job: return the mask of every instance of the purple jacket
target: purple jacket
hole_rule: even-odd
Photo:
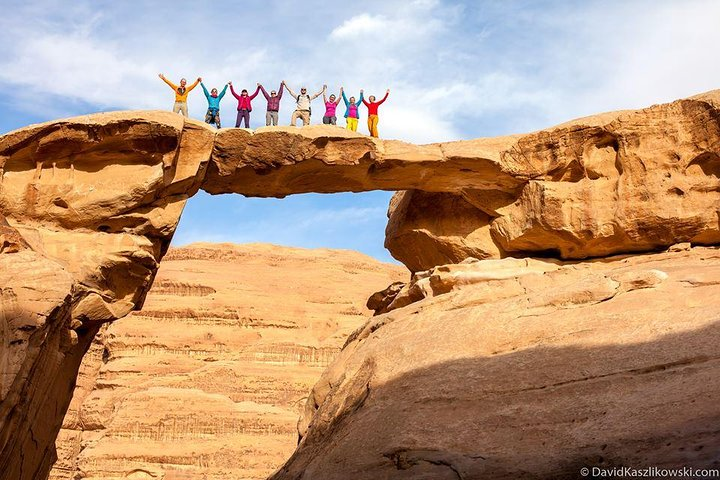
[[[279,111],[280,101],[283,93],[284,85],[285,84],[281,84],[280,89],[275,97],[270,96],[267,92],[262,85],[260,87],[264,96],[267,101],[267,111]]]

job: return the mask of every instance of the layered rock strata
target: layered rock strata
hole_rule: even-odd
[[[99,479],[150,478],[265,479],[291,455],[297,443],[296,422],[309,391],[351,332],[366,321],[370,313],[364,306],[366,293],[407,276],[404,267],[381,263],[353,251],[309,250],[263,245],[198,244],[171,249],[164,259],[143,309],[104,329],[83,363],[79,383],[58,441],[59,458],[50,479]]]

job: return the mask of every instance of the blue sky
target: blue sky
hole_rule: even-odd
[[[295,88],[305,84],[313,92],[325,82],[334,91],[342,84],[346,90],[380,94],[391,87],[390,99],[381,109],[381,136],[423,143],[537,130],[576,117],[609,110],[644,107],[716,88],[720,73],[716,50],[720,42],[720,2],[712,0],[660,1],[540,1],[522,0],[455,2],[438,0],[339,2],[302,1],[160,1],[48,0],[32,1],[0,0],[0,133],[36,122],[99,111],[122,109],[170,109],[173,94],[156,76],[161,71],[171,79],[203,77],[207,86],[219,86],[230,80],[240,88],[262,83],[275,89],[282,78]],[[389,192],[359,194],[294,196],[282,200],[200,195],[188,202],[174,244],[196,241],[258,241],[310,247],[324,246],[356,249],[385,260],[390,258],[382,247]],[[200,90],[190,94],[190,116],[202,118],[206,104]],[[234,98],[223,100],[223,121],[227,126],[234,121]],[[252,127],[263,121],[263,103],[256,100]],[[288,98],[281,107],[281,122],[287,122],[293,106]]]

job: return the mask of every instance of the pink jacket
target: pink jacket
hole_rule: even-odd
[[[337,102],[326,101],[325,104],[326,109],[325,114],[326,117],[331,117],[336,116],[336,108],[338,104]]]
[[[245,110],[252,111],[251,101],[257,96],[260,90],[260,87],[257,88],[255,92],[251,95],[246,96],[238,95],[233,88],[232,84],[230,87],[232,95],[238,100],[238,105],[237,110]]]

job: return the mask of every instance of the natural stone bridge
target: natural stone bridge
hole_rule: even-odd
[[[168,112],[124,112],[86,116],[27,127],[0,137],[0,444],[0,479],[44,479],[55,457],[54,440],[71,397],[78,365],[100,325],[140,308],[174,232],[186,200],[201,189],[213,194],[238,193],[249,196],[280,197],[296,193],[383,190],[401,190],[391,202],[386,247],[413,272],[470,257],[547,256],[569,259],[653,250],[681,242],[720,244],[720,91],[638,111],[624,111],[589,117],[531,134],[418,146],[396,141],[374,139],[334,127],[270,128],[253,132],[237,129],[217,130]]]

